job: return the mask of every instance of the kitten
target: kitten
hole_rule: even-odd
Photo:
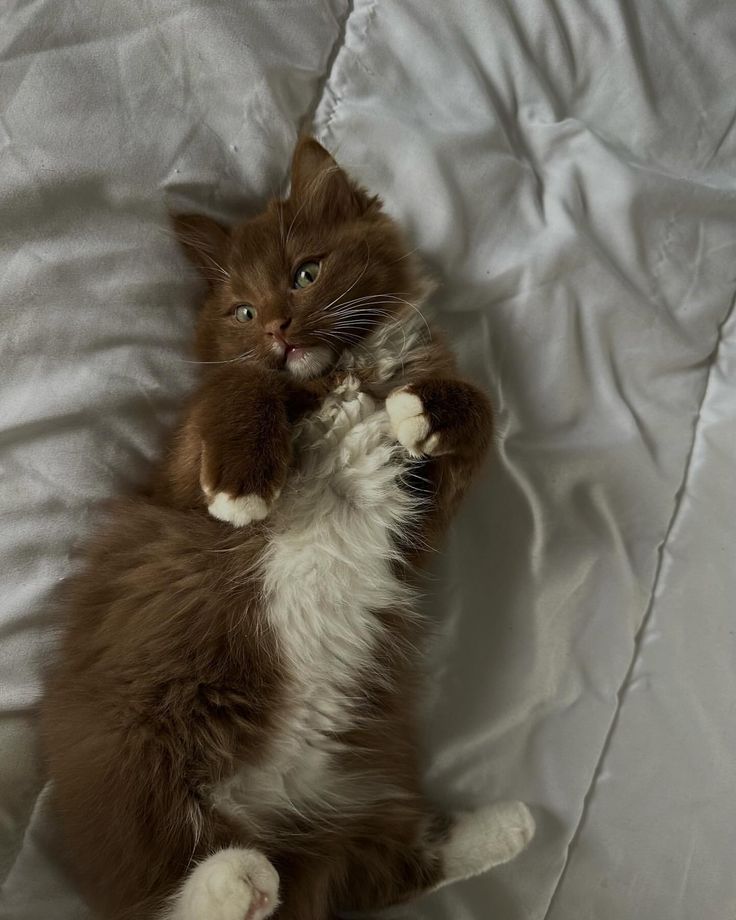
[[[161,468],[146,495],[117,503],[89,546],[84,569],[70,580],[65,603],[68,622],[43,703],[41,724],[69,861],[99,916],[116,920],[330,920],[343,909],[372,910],[512,859],[532,837],[534,821],[522,803],[501,803],[453,818],[438,815],[420,792],[412,716],[417,690],[422,629],[412,587],[414,571],[435,543],[488,449],[492,414],[485,395],[457,377],[452,356],[419,311],[429,286],[381,202],[354,184],[315,140],[304,138],[293,156],[290,197],[271,201],[264,213],[230,230],[205,217],[183,216],[174,220],[182,243],[209,283],[195,338],[204,373]]]

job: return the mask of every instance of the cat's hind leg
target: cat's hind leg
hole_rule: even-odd
[[[160,920],[265,920],[273,914],[279,903],[279,876],[269,860],[257,850],[237,847],[230,847],[216,852],[201,862],[191,871],[160,916]]]
[[[373,911],[401,903],[454,882],[477,875],[512,859],[524,849],[534,833],[534,821],[527,807],[521,802],[501,802],[448,819],[438,819],[427,815],[419,801],[413,808],[378,811],[360,822],[358,834],[354,829],[346,829],[345,836],[334,832],[324,841],[312,840],[314,854],[292,854],[278,863],[283,872],[283,902],[276,915],[279,920],[330,920],[336,912]]]
[[[352,910],[373,910],[404,902],[425,892],[436,890],[454,882],[475,876],[512,859],[523,851],[533,836],[535,828],[534,820],[528,808],[522,802],[500,802],[441,821],[433,821],[417,843],[408,847],[378,837],[375,845],[365,844],[353,852],[345,891],[348,901],[344,906]]]
[[[460,880],[472,877],[511,860],[523,851],[534,835],[535,822],[527,806],[518,801],[497,803],[454,817],[444,838],[435,849],[439,858],[440,876],[432,888],[436,889]]]

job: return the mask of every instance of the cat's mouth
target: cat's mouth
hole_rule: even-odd
[[[291,363],[304,359],[310,349],[303,346],[287,344],[285,348],[284,355],[284,360],[286,367]]]
[[[287,368],[296,362],[302,361],[307,356],[309,349],[305,346],[294,344],[279,336],[274,343],[274,349],[278,357],[282,367]]]
[[[291,343],[280,337],[274,344],[274,348],[281,367],[298,378],[305,379],[317,376],[325,370],[334,360],[331,350],[323,346],[308,346]]]

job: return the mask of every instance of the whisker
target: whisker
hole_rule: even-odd
[[[314,317],[315,321],[321,322],[328,319],[332,322],[340,322],[356,320],[363,321],[367,318],[372,317],[382,317],[386,319],[393,319],[395,314],[382,308],[383,304],[379,303],[375,305],[371,304],[366,304],[360,311],[356,310],[343,311],[337,314],[331,314],[327,317],[319,315]]]
[[[286,243],[284,235],[284,215],[283,211],[284,205],[283,201],[279,200],[276,206],[278,210],[279,220],[279,230],[280,238],[282,249],[286,249]]]
[[[350,286],[337,297],[329,304],[325,307],[321,308],[323,312],[326,312],[342,298],[345,294],[349,293],[361,279],[365,273],[370,263],[370,248],[368,243],[364,240],[365,244],[368,249],[368,253],[365,265],[360,273]]]
[[[242,354],[230,359],[226,359],[219,361],[206,361],[183,359],[179,359],[185,363],[200,365],[212,365],[227,364],[246,360],[255,356],[255,350],[250,351]]]
[[[307,199],[305,199],[296,211],[290,223],[283,245],[284,250],[288,244],[289,239],[296,220],[299,215],[304,208],[307,203]]]
[[[388,297],[392,298],[396,295],[390,295],[378,293],[366,295],[336,304],[340,308],[344,308],[377,298]],[[329,304],[320,309],[327,310],[337,303],[337,301],[348,291],[345,291]]]
[[[425,321],[423,316],[414,304],[396,294],[373,294],[340,303],[337,309],[328,311],[331,316],[338,316],[346,314],[351,308],[358,306],[362,308],[368,305],[373,304],[386,306],[395,303],[404,303],[412,307],[421,317]],[[323,308],[315,312],[322,314],[328,312],[327,308]],[[328,307],[335,303],[334,301]]]
[[[331,318],[343,316],[360,316],[376,308],[384,308],[392,305],[395,301],[375,300],[371,300],[351,308],[333,312],[329,314]],[[384,314],[390,311],[383,310]]]
[[[224,278],[229,279],[229,273],[215,258],[213,254],[213,248],[202,237],[195,234],[190,234],[179,232],[174,236],[181,244],[190,246],[196,249],[198,253],[208,261]]]
[[[433,338],[431,329],[425,317],[418,307],[412,302],[404,298],[397,295],[382,295],[385,296],[390,296],[395,299],[395,302],[401,302],[412,308],[414,311],[420,318],[426,327],[430,340]]]
[[[391,305],[390,303],[381,301],[371,301],[344,311],[330,315],[330,319],[336,319],[366,316],[370,314],[377,314],[392,315],[390,310],[385,309]]]
[[[304,200],[295,213],[288,229],[284,243],[284,249],[289,241],[296,219],[310,200],[314,195],[318,187],[321,183],[325,182],[329,175],[339,170],[339,166],[334,166],[319,172],[311,181],[308,187]]]
[[[405,259],[409,257],[418,251],[420,247],[415,247],[414,249],[410,250],[402,255],[389,264],[394,264]]]

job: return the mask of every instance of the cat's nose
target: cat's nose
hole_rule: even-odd
[[[264,328],[267,334],[278,337],[288,329],[292,321],[292,318],[279,318],[269,321],[265,324]]]

